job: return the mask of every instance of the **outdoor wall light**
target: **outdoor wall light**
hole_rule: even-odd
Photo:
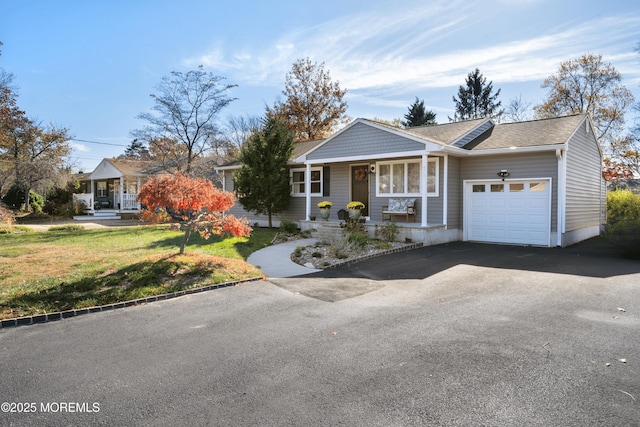
[[[504,169],[506,170],[501,170],[501,171],[496,174],[503,179],[503,180],[511,174],[507,171],[509,170]]]

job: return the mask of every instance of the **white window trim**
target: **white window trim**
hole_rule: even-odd
[[[296,168],[294,169],[290,169],[290,181],[292,193],[291,194],[292,197],[306,197],[306,192],[302,192],[298,193],[294,192],[293,177],[294,172],[301,172],[305,175],[305,179],[300,182],[305,183],[306,181],[306,168]],[[323,167],[312,167],[310,172],[319,171],[320,173],[320,177],[319,181],[320,185],[320,191],[316,193],[310,193],[311,196],[323,196]],[[309,184],[313,183],[310,180]],[[313,182],[318,182],[317,180]]]
[[[380,175],[380,165],[389,165],[392,172],[394,164],[404,164],[404,188],[408,189],[408,168],[407,164],[412,163],[418,163],[420,168],[420,173],[422,173],[422,160],[416,160],[406,159],[408,160],[394,161],[384,161],[376,162],[376,197],[393,197],[398,196],[402,197],[409,196],[418,196],[422,194],[422,190],[421,186],[422,180],[420,176],[419,179],[420,190],[416,193],[410,193],[406,192],[400,193],[383,193],[379,191],[380,187],[379,183]],[[433,197],[439,197],[439,158],[429,158],[426,162],[435,164],[435,192],[428,192],[426,196]]]

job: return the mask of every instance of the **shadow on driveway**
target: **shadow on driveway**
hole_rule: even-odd
[[[603,278],[640,273],[640,261],[624,258],[602,238],[594,238],[566,248],[547,248],[512,246],[457,242],[426,247],[370,259],[353,265],[335,268],[303,276],[307,278],[363,278],[375,280],[423,279],[460,264],[485,267],[576,275],[599,278]]]

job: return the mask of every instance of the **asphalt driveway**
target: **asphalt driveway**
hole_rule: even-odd
[[[1,402],[35,403],[34,413],[0,412],[1,425],[261,425],[473,426],[614,426],[637,425],[640,418],[640,262],[611,256],[597,240],[568,249],[539,249],[458,243],[431,247],[372,259],[358,264],[301,277],[260,282],[110,312],[93,314],[46,324],[0,330]],[[79,403],[81,411],[59,410],[64,402]]]

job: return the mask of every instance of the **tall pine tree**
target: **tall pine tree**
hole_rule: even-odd
[[[424,104],[424,100],[419,100],[417,96],[414,103],[408,107],[408,112],[404,115],[405,121],[402,122],[403,126],[407,127],[411,127],[427,125],[432,125],[437,124],[436,120],[436,113],[430,110],[428,112]]]
[[[503,114],[504,110],[500,109],[501,101],[496,101],[500,93],[500,89],[494,94],[492,94],[493,89],[492,82],[486,83],[486,79],[480,72],[477,67],[473,72],[469,73],[467,77],[465,86],[459,86],[458,99],[454,95],[453,100],[455,104],[455,113],[453,119],[449,117],[449,121],[460,121],[488,117],[497,117]]]
[[[234,174],[234,185],[238,195],[238,201],[247,211],[267,215],[269,228],[272,228],[272,216],[286,209],[290,203],[291,188],[289,170],[287,164],[293,152],[294,144],[294,138],[293,133],[282,119],[271,112],[267,112],[262,129],[251,136],[241,151],[240,156],[241,168]]]

